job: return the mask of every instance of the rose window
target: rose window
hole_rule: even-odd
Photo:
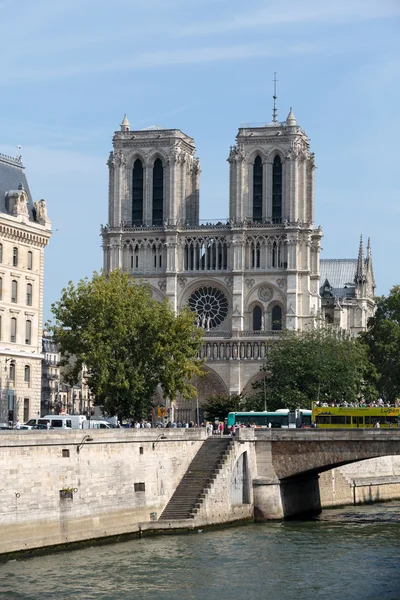
[[[197,315],[197,319],[198,325],[208,330],[218,327],[226,318],[228,313],[228,301],[225,295],[221,291],[214,287],[206,286],[196,290],[190,297],[188,302],[189,306]]]

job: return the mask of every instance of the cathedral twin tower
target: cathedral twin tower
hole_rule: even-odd
[[[229,154],[229,217],[226,221],[203,226],[199,220],[199,159],[195,157],[194,140],[179,130],[156,127],[133,131],[125,117],[113,139],[114,149],[109,158],[109,205],[107,226],[102,228],[105,271],[121,268],[151,285],[154,297],[161,300],[167,296],[176,311],[188,305],[196,312],[198,325],[205,329],[204,355],[208,360],[209,376],[199,391],[200,399],[210,393],[233,393],[248,389],[253,378],[257,377],[264,355],[264,341],[284,328],[297,331],[313,325],[321,311],[320,282],[320,229],[314,229],[314,154],[310,152],[309,141],[291,110],[283,123],[276,120],[261,126],[241,127]]]

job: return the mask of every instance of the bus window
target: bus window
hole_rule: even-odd
[[[371,420],[371,416],[365,416],[365,425],[371,425],[372,421]]]
[[[352,419],[353,425],[362,426],[364,426],[364,417],[362,416],[353,416]]]
[[[267,416],[261,415],[257,415],[253,417],[249,417],[250,422],[254,422],[256,426],[267,426],[268,422]]]
[[[331,424],[334,425],[345,425],[346,423],[346,417],[344,416],[331,416]]]
[[[329,425],[331,424],[331,420],[330,416],[326,416],[318,415],[316,417],[316,423],[322,425]]]
[[[311,426],[311,415],[304,415],[304,413],[301,414],[302,420],[302,424],[306,426]]]

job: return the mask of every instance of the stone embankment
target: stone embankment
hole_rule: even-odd
[[[271,431],[260,434],[242,430],[236,438],[206,438],[204,430],[187,429],[161,430],[119,430],[84,431],[4,431],[0,432],[0,554],[4,558],[14,552],[28,552],[95,540],[111,540],[147,533],[179,531],[263,518],[280,518],[312,508],[376,501],[400,497],[400,457],[390,456],[351,464],[323,472],[322,461],[360,460],[362,442],[353,440],[350,434],[335,441],[333,435],[327,436],[336,449],[329,454],[328,445],[323,449],[320,432]],[[391,436],[374,432],[365,436],[364,447],[379,449],[379,440],[383,440],[381,448],[392,448]],[[308,466],[315,470],[311,473],[299,473]],[[288,478],[280,480],[280,474],[289,473]]]

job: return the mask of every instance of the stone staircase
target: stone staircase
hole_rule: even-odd
[[[181,520],[194,518],[196,514],[199,510],[204,499],[221,469],[228,455],[233,444],[233,439],[226,437],[210,437],[203,444],[189,466],[185,474],[165,508],[159,519],[160,521],[173,520]]]

